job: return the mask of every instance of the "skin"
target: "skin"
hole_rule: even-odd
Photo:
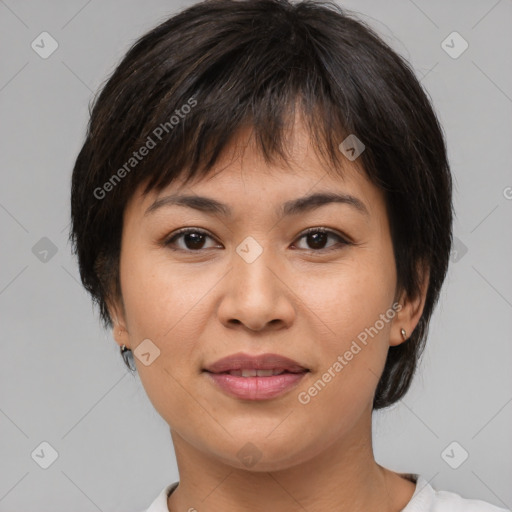
[[[372,446],[372,401],[389,346],[402,343],[401,328],[410,334],[421,317],[426,289],[415,299],[397,295],[395,262],[384,196],[357,167],[357,161],[344,160],[343,177],[328,172],[317,157],[302,123],[297,121],[288,139],[292,168],[279,164],[268,166],[256,149],[249,131],[242,131],[210,174],[184,187],[180,180],[143,198],[138,188],[125,209],[120,265],[122,299],[111,307],[116,342],[135,350],[141,340],[149,338],[161,353],[148,367],[135,357],[138,373],[151,402],[170,427],[181,483],[168,499],[169,511],[228,512],[278,510],[283,512],[339,510],[362,511],[399,511],[407,505],[416,485],[375,462]],[[258,402],[230,398],[212,384],[202,370],[206,365],[235,352],[258,354],[273,352],[293,359],[311,370],[297,387],[276,398]],[[398,301],[402,308],[307,405],[298,402],[298,392],[307,391],[348,348],[361,332],[371,326]],[[274,212],[283,202],[319,191],[350,193],[362,201],[368,210],[367,216],[348,204],[332,203],[298,215],[280,218]],[[163,207],[145,216],[144,212],[157,199],[176,192],[207,196],[227,204],[233,211],[233,219],[177,205]],[[210,232],[199,245],[183,236],[174,242],[175,251],[163,243],[173,232],[188,226]],[[249,235],[263,247],[263,254],[249,264],[234,250]],[[354,244],[341,244],[334,234],[320,242],[302,236],[304,229],[324,227],[350,239]],[[246,467],[236,454],[250,441],[262,457],[253,467]]]

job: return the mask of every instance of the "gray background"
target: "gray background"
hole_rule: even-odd
[[[0,366],[0,511],[134,511],[146,508],[165,485],[178,479],[168,427],[150,404],[137,376],[132,377],[124,367],[110,332],[103,332],[89,298],[81,286],[68,242],[70,172],[84,137],[90,99],[134,40],[172,13],[193,2],[153,0],[135,1],[0,1],[0,142],[0,226],[3,240],[0,273],[1,349]],[[512,61],[512,1],[358,1],[341,3],[359,13],[397,51],[408,59],[430,94],[446,134],[455,181],[456,247],[441,300],[433,319],[427,349],[413,387],[402,403],[374,417],[376,460],[397,471],[421,473],[436,487],[512,508],[512,373],[509,368],[512,358],[512,237],[511,224],[512,202]],[[45,60],[30,47],[42,31],[48,31],[60,46]],[[470,44],[467,50],[454,60],[440,44],[455,30]],[[41,442],[48,442],[59,456],[46,470],[41,467],[52,451]],[[470,457],[456,469],[451,468],[462,460],[465,449]],[[444,451],[454,440],[459,444],[445,456]],[[461,41],[450,43],[457,51]]]

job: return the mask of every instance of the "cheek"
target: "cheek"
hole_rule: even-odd
[[[135,347],[143,340],[148,338],[157,346],[161,353],[151,366],[169,370],[174,375],[179,376],[191,370],[189,363],[197,358],[197,340],[201,339],[201,334],[210,318],[208,294],[214,290],[220,276],[195,264],[172,265],[165,250],[139,250],[135,247],[131,250],[127,247],[126,256],[121,267],[121,282],[131,342]],[[151,368],[139,365],[141,376]]]
[[[142,340],[149,339],[158,349],[158,356],[147,366],[135,358],[139,377],[148,397],[155,408],[170,425],[179,425],[183,418],[193,417],[197,412],[197,405],[187,390],[191,369],[189,362],[194,361],[194,351],[208,315],[204,309],[206,302],[200,300],[213,285],[208,279],[194,279],[193,272],[176,271],[176,266],[171,265],[164,255],[127,248],[121,268],[121,283],[131,345],[136,348]]]
[[[128,244],[123,250],[121,261],[121,284],[128,322],[134,335],[157,339],[161,338],[165,332],[173,327],[173,321],[179,313],[187,307],[189,301],[190,287],[182,286],[183,278],[182,273],[176,272],[165,258],[165,251],[160,250],[154,251],[132,244]]]
[[[317,272],[303,272],[294,279],[294,289],[300,297],[300,301],[317,316],[318,325],[333,341],[332,348],[340,348],[339,344],[355,338],[363,331],[371,326],[392,306],[395,291],[396,277],[392,252],[366,250],[354,251],[354,255],[339,263]],[[380,329],[385,335],[390,328],[387,322],[385,327]]]
[[[303,402],[308,402],[307,407],[313,410],[322,403],[324,408],[327,402],[337,403],[341,408],[329,409],[328,415],[336,416],[347,413],[351,408],[365,407],[372,397],[384,366],[389,345],[389,334],[392,320],[396,314],[393,306],[396,278],[392,253],[367,251],[359,253],[358,258],[339,265],[321,279],[317,275],[303,281],[301,288],[301,298],[307,308],[315,314],[307,313],[318,327],[315,343],[319,363],[316,369],[316,384],[312,387],[300,389],[306,393]],[[326,415],[326,409],[321,410],[322,405],[315,413]]]
[[[300,423],[305,435],[314,437],[316,431],[321,430],[326,441],[345,435],[352,430],[365,414],[371,410],[375,391],[384,367],[389,346],[389,331],[391,323],[380,319],[380,315],[388,310],[389,294],[364,294],[362,288],[358,288],[358,293],[344,295],[346,298],[337,301],[338,308],[331,302],[328,311],[331,317],[329,334],[318,339],[316,352],[318,364],[310,379],[296,391],[297,410],[302,412],[294,418]],[[352,298],[362,298],[355,306],[348,299],[348,295]]]

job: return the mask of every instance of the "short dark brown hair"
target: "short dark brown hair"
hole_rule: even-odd
[[[135,41],[93,102],[86,138],[76,161],[72,175],[70,240],[77,255],[82,283],[98,305],[105,328],[113,327],[108,305],[122,299],[119,275],[119,262],[124,208],[138,186],[145,183],[144,193],[161,190],[179,177],[192,178],[205,175],[241,129],[250,126],[265,162],[287,161],[285,146],[286,127],[298,108],[318,155],[331,169],[342,169],[344,157],[338,146],[353,133],[366,147],[357,160],[371,181],[384,192],[390,223],[397,274],[397,289],[414,298],[420,293],[421,268],[429,268],[428,288],[422,317],[407,341],[389,349],[385,367],[374,396],[374,409],[390,406],[407,392],[425,342],[429,321],[447,271],[452,239],[452,182],[442,130],[428,98],[407,61],[392,50],[367,24],[333,2],[309,0],[296,3],[286,0],[208,0],[195,4],[171,17]]]

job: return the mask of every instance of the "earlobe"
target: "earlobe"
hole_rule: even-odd
[[[113,336],[116,342],[121,348],[125,346],[129,348],[130,350],[129,334],[127,330],[123,327],[122,326],[116,327],[116,325],[114,325],[113,330]]]
[[[113,336],[115,340],[119,346],[128,345],[129,335],[128,331],[126,327],[126,323],[123,314],[120,314],[117,307],[110,307],[109,305],[109,310],[113,325]]]
[[[392,326],[390,335],[389,346],[396,346],[407,341],[408,339],[408,331],[405,327],[408,323],[406,317],[402,315],[403,309],[399,312],[399,316],[395,320]]]
[[[418,294],[414,297],[408,297],[404,291],[399,303],[403,305],[394,320],[390,336],[390,346],[396,346],[407,341],[417,325],[422,315],[427,294],[430,274],[429,269],[422,269],[420,274],[421,276],[421,288]]]
[[[118,328],[114,326],[113,330],[113,334],[114,338],[118,344],[120,346],[127,345],[128,339],[128,331],[121,327]]]

